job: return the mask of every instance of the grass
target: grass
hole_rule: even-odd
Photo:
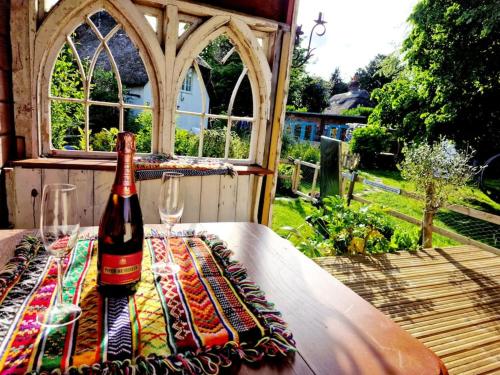
[[[442,208],[435,217],[434,225],[456,232],[463,235],[486,243],[493,246],[499,246],[497,237],[499,236],[498,227],[492,224],[456,213]],[[418,201],[407,197],[383,191],[359,183],[355,185],[355,193],[361,193],[363,197],[377,204],[387,207],[421,220],[423,209],[423,202]],[[493,201],[479,189],[473,186],[469,186],[462,189],[459,198],[455,198],[452,202],[471,207],[487,212],[500,215],[500,204]],[[371,180],[376,180],[382,182],[387,185],[401,188],[408,191],[415,191],[415,186],[407,181],[403,180],[398,171],[371,170],[361,172],[360,175]],[[457,245],[458,243],[447,238],[434,234],[434,246],[444,246]]]
[[[451,203],[459,204],[497,215],[500,215],[500,204],[492,200],[477,187],[472,185],[460,189],[458,196],[460,197],[452,199]],[[409,191],[415,191],[415,185],[403,179],[398,171],[380,170],[367,170],[360,173],[361,176],[372,180],[380,180],[385,184],[403,189]],[[359,191],[361,185],[358,184],[355,191]]]
[[[288,198],[283,197],[276,200],[273,206],[273,219],[272,226],[273,230],[285,238],[290,233],[280,228],[287,227],[297,228],[301,236],[306,237],[312,235],[312,229],[305,224],[305,217],[311,214],[313,208],[311,204],[305,200]],[[497,238],[500,238],[497,226],[447,210],[441,210],[435,217],[434,225],[459,233],[466,236],[489,244],[493,246],[499,246]],[[423,203],[407,197],[383,191],[358,183],[355,186],[355,193],[361,193],[363,197],[381,206],[390,208],[418,219],[422,219]],[[476,187],[468,186],[461,191],[461,198],[456,198],[454,202],[500,216],[500,204],[493,201]],[[415,186],[411,183],[402,179],[398,171],[376,170],[365,170],[360,173],[361,177],[382,182],[387,185],[401,188],[410,191],[415,191]],[[387,214],[387,220],[397,228],[407,231],[414,231],[417,226],[391,216]],[[442,247],[458,245],[459,243],[441,235],[433,234],[433,246]],[[289,239],[296,245],[300,240],[294,236]],[[353,207],[361,207],[360,203],[352,201]]]
[[[284,227],[300,228],[298,230],[303,237],[307,237],[313,234],[312,230],[309,226],[304,225],[306,216],[310,215],[313,209],[311,204],[302,199],[296,198],[295,199],[289,198],[277,198],[274,202],[273,209],[272,229],[278,234],[283,237],[287,237],[290,232],[282,229]],[[296,246],[300,241],[295,236],[291,236],[290,241]]]

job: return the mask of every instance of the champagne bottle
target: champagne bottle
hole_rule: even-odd
[[[144,234],[142,215],[135,185],[133,162],[135,150],[135,142],[134,135],[129,132],[122,132],[118,134],[116,149],[118,156],[116,175],[109,199],[99,225],[98,240],[98,289],[102,294],[112,296],[120,296],[133,294],[136,290],[141,277],[141,269]]]

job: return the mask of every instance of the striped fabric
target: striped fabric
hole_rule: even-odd
[[[102,298],[95,288],[97,271],[96,241],[92,239],[80,240],[66,263],[63,297],[65,301],[79,304],[84,312],[76,323],[61,328],[45,328],[36,323],[35,315],[55,302],[56,266],[33,239],[23,241],[24,250],[30,243],[33,254],[27,257],[37,264],[28,263],[20,277],[8,278],[8,272],[0,272],[0,294],[2,304],[0,308],[0,368],[2,374],[23,374],[30,371],[37,373],[57,371],[86,373],[92,369],[92,373],[159,373],[180,372],[196,374],[215,374],[238,359],[254,362],[267,356],[286,355],[294,351],[294,342],[290,333],[272,305],[266,301],[258,287],[247,279],[245,269],[230,259],[230,251],[215,236],[192,236],[171,238],[171,253],[167,255],[164,238],[152,237],[145,240],[142,279],[136,294],[130,297]],[[178,274],[155,278],[151,271],[151,262],[172,257],[181,269]],[[11,270],[15,258],[5,267]]]
[[[163,154],[155,154],[153,155],[143,156],[135,158],[135,177],[137,181],[144,180],[158,179],[162,177],[163,172],[169,171],[173,171],[181,173],[186,176],[224,175],[235,176],[236,173],[232,164],[224,162],[218,159],[206,158],[184,157],[180,159],[175,157],[175,159]]]

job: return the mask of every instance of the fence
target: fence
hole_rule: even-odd
[[[449,204],[437,213],[442,222],[453,228],[458,228],[460,233],[436,226],[431,227],[433,232],[452,239],[461,243],[473,245],[500,255],[500,216],[457,204]],[[320,170],[319,163],[313,164],[297,159],[295,160],[284,160],[280,162],[294,166],[292,176],[280,176],[280,178],[291,178],[293,193],[310,201],[316,201],[318,191],[317,187]],[[368,205],[376,203],[355,192],[355,183],[362,184],[372,189],[406,197],[423,203],[424,198],[419,194],[396,187],[387,185],[381,182],[360,177],[356,172],[343,172],[342,177],[342,187],[341,191],[346,192],[348,203],[352,200]],[[418,226],[422,224],[420,220],[396,210],[389,208],[383,211],[392,216]],[[310,177],[312,172],[312,178],[307,177],[304,183],[304,169],[308,169]],[[344,160],[344,165],[350,161]]]
[[[319,190],[318,185],[320,169],[319,161],[315,164],[300,160],[300,159],[291,160],[283,159],[279,163],[289,165],[293,165],[292,175],[290,176],[280,175],[279,178],[284,179],[291,179],[291,189],[294,194],[311,201],[316,201]]]

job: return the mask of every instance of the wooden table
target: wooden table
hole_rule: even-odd
[[[297,342],[298,353],[290,360],[278,362],[270,361],[257,369],[244,365],[239,370],[240,374],[403,374],[447,374],[446,369],[439,358],[392,321],[297,250],[287,241],[281,238],[265,226],[249,223],[211,223],[207,224],[183,224],[179,226],[200,229],[219,235],[235,253],[235,257],[247,267],[249,276],[265,291],[267,297],[283,314]],[[25,231],[0,231],[1,260],[10,252]]]

